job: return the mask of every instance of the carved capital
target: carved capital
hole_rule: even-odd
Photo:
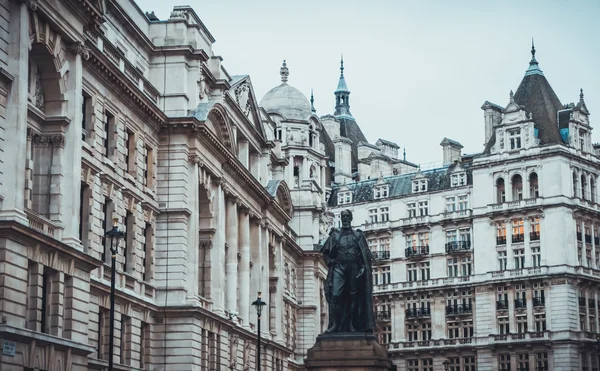
[[[19,0],[19,2],[26,4],[29,9],[35,12],[38,8],[38,0]]]
[[[83,42],[79,41],[77,41],[69,46],[68,48],[69,52],[73,53],[74,54],[79,54],[84,60],[88,60],[90,56],[90,50],[86,47],[85,46]]]
[[[196,154],[189,154],[188,157],[188,162],[192,163],[193,164],[199,164],[202,162],[200,156]]]
[[[65,143],[65,139],[64,135],[60,134],[54,135],[43,135],[34,133],[31,139],[34,145],[44,147],[48,146],[49,147],[53,147],[64,148]]]

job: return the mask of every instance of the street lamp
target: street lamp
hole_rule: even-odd
[[[448,371],[449,369],[449,367],[450,363],[448,359],[444,359],[446,360],[443,363],[443,364],[445,371]]]
[[[261,348],[261,315],[263,307],[267,304],[261,300],[261,293],[259,290],[257,299],[251,304],[256,307],[257,317],[257,331],[258,335],[257,340],[257,360],[256,371],[260,371],[261,367],[260,346]]]
[[[113,371],[113,355],[114,333],[114,317],[115,295],[115,281],[116,259],[120,239],[124,238],[125,234],[124,232],[118,230],[118,218],[113,218],[113,226],[110,231],[106,232],[105,236],[110,238],[111,266],[111,283],[110,300],[109,347],[109,360],[108,371]]]

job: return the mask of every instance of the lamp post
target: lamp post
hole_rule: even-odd
[[[257,299],[251,304],[256,307],[257,315],[257,335],[258,333],[257,340],[257,361],[256,370],[259,371],[261,370],[261,317],[262,309],[266,304],[261,298],[261,293],[259,290]]]
[[[449,367],[450,363],[448,359],[444,359],[446,360],[443,363],[443,364],[445,371],[448,371],[449,369]]]
[[[113,369],[114,323],[115,290],[115,283],[116,257],[118,250],[119,241],[125,236],[124,232],[118,230],[118,218],[113,218],[113,228],[104,235],[110,238],[111,266],[111,285],[110,298],[109,341],[109,360],[108,371],[112,371]]]

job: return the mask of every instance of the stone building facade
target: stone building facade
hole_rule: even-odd
[[[539,67],[532,47],[532,59],[520,85],[504,107],[487,101],[483,104],[485,147],[481,153],[464,155],[460,143],[446,138],[442,139],[443,166],[428,170],[413,169],[333,186],[328,200],[329,210],[339,224],[339,213],[344,209],[353,210],[355,226],[364,230],[376,260],[373,267],[379,339],[387,345],[392,358],[399,370],[414,371],[444,370],[444,360],[451,371],[562,370],[599,370],[600,257],[597,184],[600,173],[600,150],[591,141],[589,114],[581,91],[578,103],[562,104]]]
[[[0,339],[2,343],[1,370],[86,370],[106,368],[109,348],[110,239],[104,236],[114,223],[126,234],[117,255],[114,363],[119,370],[247,370],[255,368],[256,311],[250,306],[260,290],[267,305],[262,315],[263,370],[292,370],[301,368],[302,357],[327,319],[321,291],[326,269],[313,247],[321,237],[319,225],[324,207],[325,156],[317,137],[289,149],[274,137],[273,117],[258,105],[249,76],[231,76],[211,48],[215,40],[191,7],[175,6],[168,19],[160,20],[152,13],[144,13],[134,1],[62,0],[58,1],[14,0],[0,2],[0,285]],[[294,165],[303,162],[306,179],[294,182]]]

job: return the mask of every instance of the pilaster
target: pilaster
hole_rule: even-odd
[[[238,220],[236,199],[233,197],[226,198],[226,260],[225,268],[226,278],[226,309],[232,314],[237,314],[237,294],[238,272]]]
[[[250,288],[250,222],[248,210],[242,210],[239,213],[239,254],[240,258],[239,265],[239,291],[240,295],[239,302],[239,315],[243,320],[244,326],[249,326],[249,322]]]

